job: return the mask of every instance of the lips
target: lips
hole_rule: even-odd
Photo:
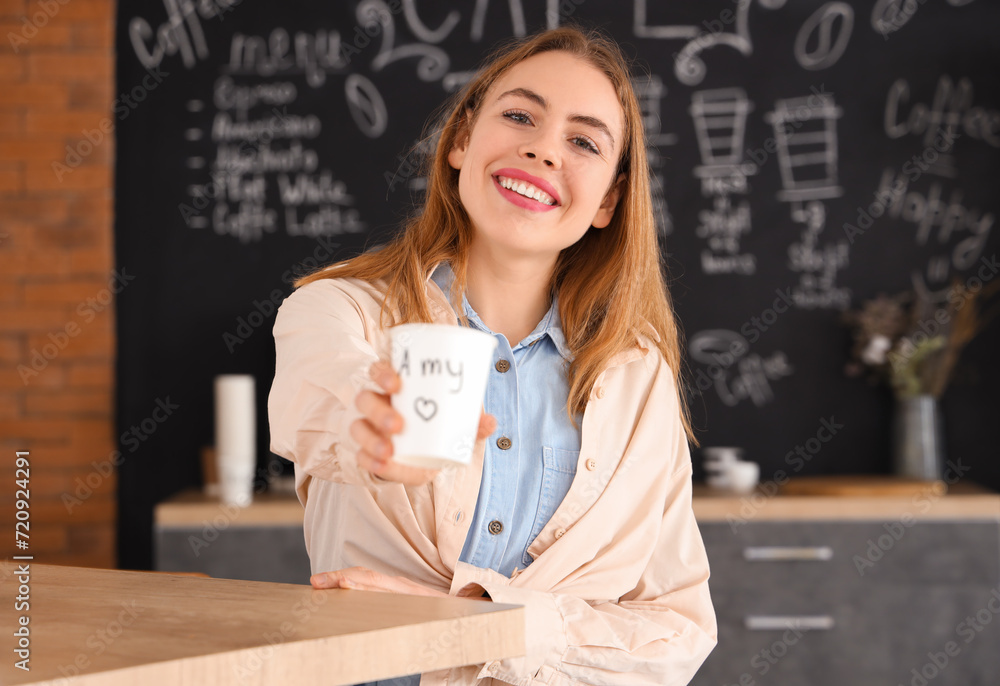
[[[544,180],[519,169],[511,168],[506,168],[495,171],[492,177],[495,185],[500,193],[507,199],[516,205],[537,211],[548,211],[560,205],[560,198],[554,187]]]

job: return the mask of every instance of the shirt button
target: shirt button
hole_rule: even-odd
[[[498,372],[504,373],[508,371],[510,367],[509,361],[501,359],[496,362],[495,367]]]
[[[554,535],[556,539],[560,539],[565,533],[565,529],[559,528],[554,533]]]
[[[506,450],[510,449],[512,445],[512,441],[507,437],[502,437],[497,440],[496,444],[498,448],[502,450]]]
[[[491,674],[495,674],[499,672],[500,666],[499,662],[493,660],[488,666],[488,670]]]
[[[604,387],[599,387],[596,391],[597,398],[600,399],[604,397],[605,393]]]
[[[498,520],[493,520],[488,524],[488,529],[491,534],[496,535],[500,534],[503,530],[503,524]]]
[[[597,464],[595,459],[591,458],[586,461],[585,465],[588,470],[592,471],[596,468]]]

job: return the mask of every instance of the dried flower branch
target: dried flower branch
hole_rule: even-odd
[[[928,394],[938,397],[944,392],[962,350],[997,312],[992,312],[985,319],[980,313],[980,302],[991,298],[1000,288],[1000,281],[975,290],[956,280],[948,291],[946,307],[936,307],[924,293],[904,293],[892,296],[881,295],[864,303],[861,309],[844,313],[844,321],[852,328],[854,340],[846,373],[857,376],[866,368],[877,378],[887,380],[899,398]]]

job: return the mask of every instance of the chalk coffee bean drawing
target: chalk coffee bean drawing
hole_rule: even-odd
[[[432,400],[419,397],[415,399],[414,406],[414,410],[416,414],[426,421],[430,421],[436,414],[438,409],[437,403],[433,400]]]

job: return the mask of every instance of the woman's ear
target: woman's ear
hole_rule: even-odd
[[[463,135],[460,142],[457,141],[448,154],[448,160],[451,167],[457,170],[461,170],[464,159],[467,149],[468,141],[468,137]]]
[[[625,175],[620,173],[614,183],[607,193],[591,224],[594,228],[601,229],[605,228],[610,222],[615,210],[622,191],[624,187]]]
[[[471,132],[470,125],[472,114],[472,110],[467,107],[459,122],[454,144],[448,155],[448,160],[451,167],[457,170],[461,169],[468,146],[469,138]]]

